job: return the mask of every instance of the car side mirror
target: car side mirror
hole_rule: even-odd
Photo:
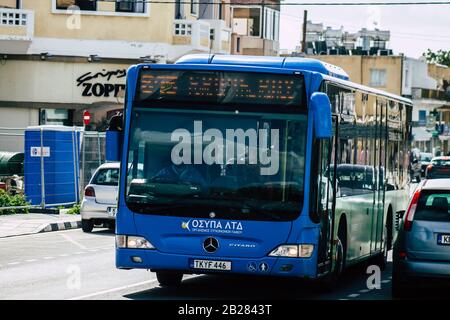
[[[315,138],[319,139],[328,139],[332,137],[332,124],[331,105],[330,101],[328,97],[325,93],[320,92],[316,92],[311,95],[310,102],[310,107],[312,111],[313,117]]]

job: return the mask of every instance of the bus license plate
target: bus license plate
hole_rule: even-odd
[[[231,271],[231,261],[222,261],[202,260],[194,260],[193,268],[195,269],[212,270]]]
[[[450,245],[450,234],[438,234],[438,244],[445,245]]]
[[[108,212],[109,216],[114,217],[116,217],[117,212],[117,208],[115,207],[108,207],[107,210],[107,214]]]

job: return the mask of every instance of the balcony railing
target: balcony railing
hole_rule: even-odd
[[[429,99],[433,100],[450,101],[450,91],[445,91],[429,89],[417,88],[412,88],[412,98],[415,99]]]
[[[0,40],[13,40],[32,41],[34,34],[34,12],[29,10],[13,9],[0,8]]]

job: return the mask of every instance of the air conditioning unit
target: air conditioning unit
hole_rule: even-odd
[[[240,35],[247,35],[248,33],[249,24],[248,23],[249,20],[244,18],[237,18],[233,19],[233,25],[232,29],[233,33]]]

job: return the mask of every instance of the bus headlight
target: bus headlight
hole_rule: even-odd
[[[155,248],[149,241],[142,237],[136,236],[116,235],[116,244],[118,248],[122,248],[143,249],[155,249]]]
[[[310,244],[303,244],[299,245],[282,245],[273,250],[268,256],[277,257],[301,258],[308,258],[312,256],[314,248],[314,245]]]

